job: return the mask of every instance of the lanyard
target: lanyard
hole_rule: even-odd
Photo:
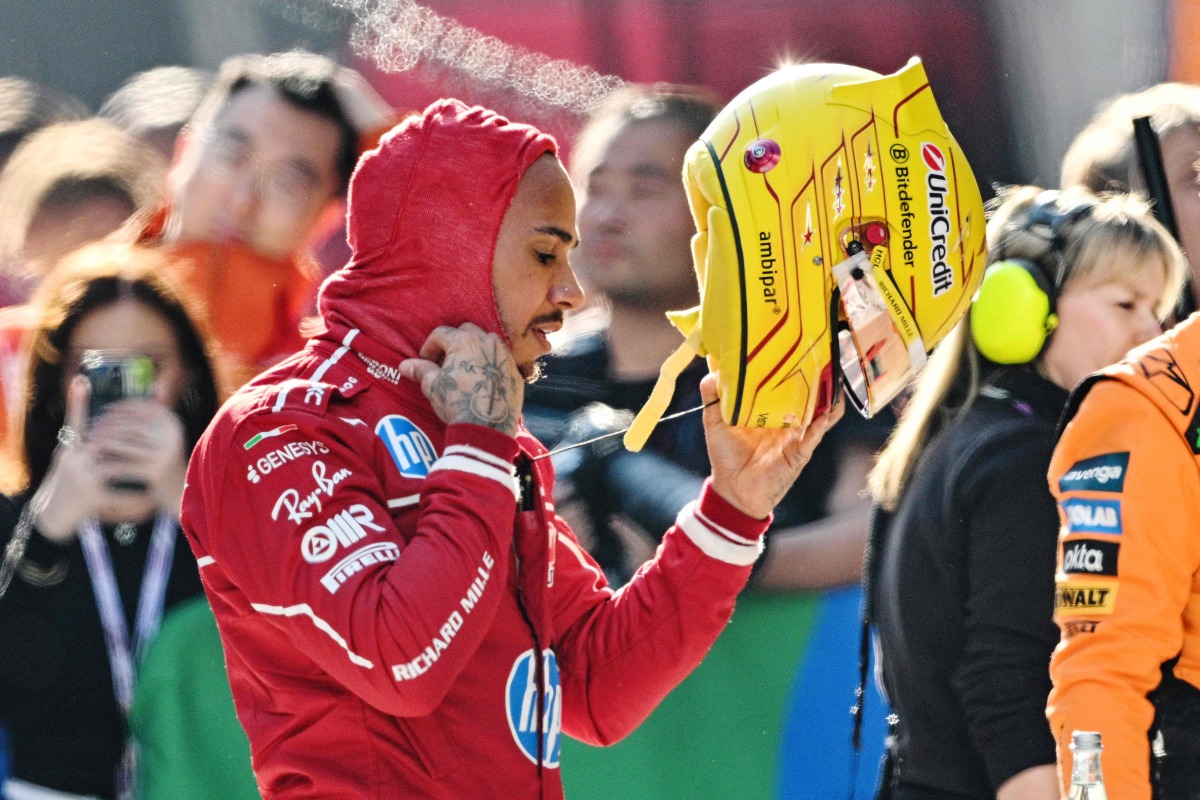
[[[166,586],[173,557],[176,535],[175,519],[160,513],[156,519],[142,582],[135,620],[135,632],[131,649],[129,632],[117,586],[110,553],[97,521],[92,519],[85,522],[79,532],[87,566],[104,631],[116,700],[124,715],[128,717],[133,699],[135,664],[145,647],[156,633],[162,616]]]

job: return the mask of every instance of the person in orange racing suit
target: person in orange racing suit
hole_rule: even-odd
[[[1054,614],[1063,635],[1051,661],[1052,688],[1047,711],[1057,743],[1060,776],[1065,789],[1072,773],[1071,736],[1074,730],[1099,731],[1103,736],[1105,782],[1110,798],[1145,800],[1167,798],[1200,796],[1200,576],[1200,412],[1191,380],[1200,388],[1200,315],[1193,315],[1182,324],[1130,353],[1125,360],[1091,377],[1077,388],[1064,416],[1065,425],[1048,473],[1062,520]]]

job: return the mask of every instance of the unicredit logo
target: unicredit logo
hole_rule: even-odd
[[[922,160],[928,168],[925,181],[926,185],[929,221],[931,283],[934,296],[940,295],[953,287],[955,281],[953,268],[946,260],[950,252],[950,235],[952,226],[947,198],[949,192],[947,178],[945,174],[945,158],[942,152],[935,144],[926,142],[921,145]]]
[[[921,149],[922,159],[929,169],[936,172],[944,172],[945,168],[945,157],[939,148],[934,143],[923,143]]]

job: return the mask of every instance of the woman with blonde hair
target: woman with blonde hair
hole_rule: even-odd
[[[1139,198],[1130,195],[1096,196],[1079,189],[1059,192],[1019,186],[1002,194],[988,227],[989,267],[969,317],[936,349],[870,478],[877,508],[867,569],[869,615],[877,630],[883,686],[896,714],[889,746],[890,765],[881,796],[899,798],[1059,798],[1054,745],[1045,716],[1049,657],[1060,637],[1052,618],[1058,517],[1046,478],[1059,418],[1071,389],[1088,374],[1120,359],[1128,350],[1157,335],[1179,292],[1186,266],[1181,251]]]

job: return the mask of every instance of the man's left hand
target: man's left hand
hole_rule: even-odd
[[[840,402],[823,415],[813,420],[806,430],[799,428],[758,428],[729,426],[722,418],[719,406],[715,402],[718,398],[716,375],[710,374],[700,382],[701,397],[706,407],[703,411],[707,445],[712,471],[712,486],[721,497],[749,516],[758,519],[766,518],[791,487],[826,432],[841,418],[845,406]]]

